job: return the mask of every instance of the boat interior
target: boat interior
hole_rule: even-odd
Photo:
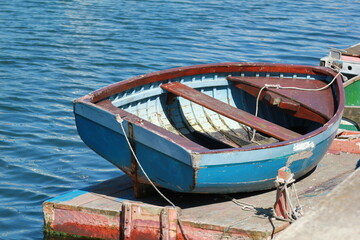
[[[260,145],[264,145],[294,139],[313,131],[324,125],[336,113],[336,105],[332,87],[324,88],[332,79],[326,76],[280,74],[276,76],[263,76],[258,74],[222,73],[213,73],[186,77],[159,82],[151,83],[116,94],[110,97],[112,104],[117,107],[176,134],[185,137],[198,144],[210,149],[239,148]],[[326,88],[320,91],[305,91],[302,89],[319,89]],[[281,86],[290,88],[278,88]],[[264,89],[266,83],[268,87]]]

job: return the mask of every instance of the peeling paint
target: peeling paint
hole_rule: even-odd
[[[290,156],[289,156],[288,160],[286,164],[286,167],[289,167],[292,163],[296,161],[305,159],[310,158],[313,154],[313,152],[311,151],[303,151],[298,153],[297,153]]]
[[[192,166],[194,169],[198,169],[201,164],[202,155],[198,154],[192,154]]]
[[[306,141],[308,142],[304,142],[296,143],[294,144],[293,149],[295,152],[300,151],[302,151],[308,149],[314,149],[315,147],[315,143],[311,141]]]

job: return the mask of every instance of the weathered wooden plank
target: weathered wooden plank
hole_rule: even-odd
[[[301,135],[297,133],[285,128],[260,118],[246,112],[200,92],[196,90],[178,82],[171,82],[166,84],[161,85],[162,88],[168,91],[173,94],[183,97],[200,105],[220,114],[225,116],[231,119],[249,126],[255,129],[260,132],[264,133],[280,140],[288,140],[300,137]]]
[[[288,111],[291,114],[296,117],[307,119],[323,123],[327,122],[334,114],[335,111],[333,102],[334,100],[332,96],[331,88],[327,88],[321,91],[289,89],[271,87],[263,90],[260,96],[260,100],[265,100],[271,104]],[[258,96],[260,89],[264,87],[266,84],[274,86],[278,85],[282,87],[294,87],[304,89],[320,89],[327,85],[326,83],[318,80],[287,78],[255,77],[236,77],[228,76],[227,80],[232,81],[235,86],[243,90],[256,97]]]
[[[73,206],[78,206],[89,205],[93,202],[95,202],[107,196],[118,195],[123,195],[128,189],[132,189],[132,180],[124,175],[120,176],[118,182],[112,181],[106,181],[99,184],[92,186],[92,191],[87,191],[87,189],[77,190],[74,191],[60,197],[54,199],[53,202],[59,202]]]
[[[337,136],[332,143],[329,149],[329,151],[336,153],[341,152],[346,152],[360,154],[360,132],[358,131],[344,131]]]
[[[286,227],[287,223],[275,220],[269,221],[271,214],[271,208],[275,200],[276,191],[267,191],[262,193],[222,195],[196,195],[164,192],[176,205],[182,208],[181,219],[183,230],[181,230],[177,220],[177,214],[174,208],[166,207],[166,202],[157,195],[134,201],[134,195],[105,199],[113,199],[114,204],[119,204],[121,210],[108,210],[100,207],[105,198],[99,198],[97,206],[90,207],[74,206],[67,201],[63,202],[58,199],[68,199],[66,197],[51,199],[44,203],[45,232],[56,234],[65,234],[106,239],[124,239],[125,231],[124,227],[129,227],[127,233],[128,239],[167,239],[175,239],[183,240],[185,235],[190,239],[204,240],[221,239],[270,239],[273,235]],[[359,154],[340,153],[340,155],[326,154],[320,165],[312,173],[311,177],[305,178],[295,184],[306,216],[313,211],[318,209],[317,204],[326,197],[329,192],[348,175],[354,171],[359,159]],[[111,192],[120,186],[127,176],[123,178],[116,178],[104,183],[104,192]],[[99,191],[99,186],[86,188],[85,192]],[[243,210],[241,203],[247,204],[255,208]],[[359,208],[359,201],[352,201],[355,207]],[[125,206],[132,211],[124,215]],[[354,225],[359,221],[353,221]],[[114,197],[112,194],[107,197]],[[125,223],[127,218],[129,222]]]

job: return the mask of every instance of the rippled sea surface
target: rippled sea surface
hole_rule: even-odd
[[[360,0],[289,1],[271,0],[246,1],[238,0],[211,1],[170,0],[137,0],[12,0],[0,2],[0,239],[43,239],[43,226],[42,203],[46,200],[74,189],[81,188],[120,175],[121,172],[86,147],[77,135],[72,110],[72,100],[106,85],[145,73],[174,67],[208,63],[236,61],[285,63],[319,65],[319,58],[326,55],[331,47],[345,48],[360,42]]]

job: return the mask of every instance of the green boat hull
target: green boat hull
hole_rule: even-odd
[[[346,102],[343,115],[343,120],[340,126],[341,129],[351,130],[355,130],[359,131],[360,129],[360,76],[357,76],[344,83],[344,87],[346,99]]]

